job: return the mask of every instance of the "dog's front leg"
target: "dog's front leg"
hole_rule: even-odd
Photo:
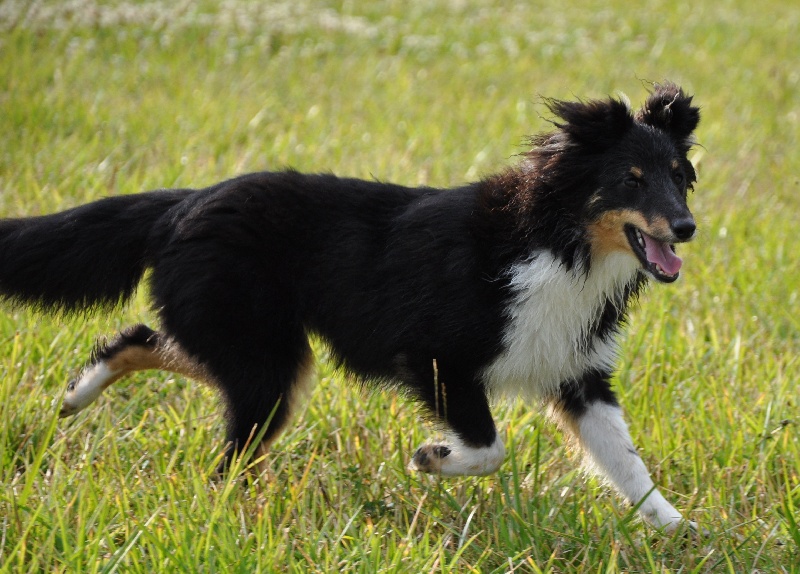
[[[597,374],[577,383],[573,382],[562,388],[562,397],[554,403],[553,414],[562,427],[576,438],[584,453],[588,466],[607,481],[630,503],[639,505],[638,512],[645,521],[668,532],[674,532],[684,521],[681,513],[670,504],[655,487],[648,471],[635,448],[620,408],[617,404],[609,385],[607,376]],[[696,529],[695,523],[688,523],[691,528]]]
[[[670,532],[678,528],[683,520],[681,513],[670,504],[655,487],[645,466],[632,442],[628,429],[619,407],[600,401],[596,401],[588,406],[586,411],[577,421],[580,442],[590,464],[594,468],[604,477],[631,503],[640,504],[638,511],[644,520],[655,526]]]
[[[447,476],[477,475],[481,476],[493,473],[499,468],[504,459],[505,449],[494,423],[485,392],[480,384],[447,363],[434,363],[432,372],[422,368],[416,378],[419,397],[425,402],[435,419],[446,428],[446,439],[440,443],[428,443],[419,447],[412,456],[409,466],[411,470]]]

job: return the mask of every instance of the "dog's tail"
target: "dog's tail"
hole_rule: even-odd
[[[67,313],[117,305],[127,300],[133,293],[151,259],[151,237],[168,224],[166,212],[187,196],[192,190],[170,190],[106,198],[56,214],[36,217],[0,220],[0,299],[45,311]]]

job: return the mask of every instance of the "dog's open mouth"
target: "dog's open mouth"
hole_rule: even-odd
[[[682,263],[681,258],[676,255],[674,245],[669,243],[660,241],[649,235],[632,225],[628,225],[625,230],[629,242],[633,251],[639,259],[644,269],[660,282],[669,283],[677,279]]]

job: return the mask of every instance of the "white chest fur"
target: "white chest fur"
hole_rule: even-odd
[[[627,254],[615,253],[594,261],[588,274],[576,269],[568,270],[548,250],[534,254],[530,259],[511,268],[511,288],[515,294],[506,312],[509,320],[504,336],[505,351],[484,371],[484,378],[490,392],[537,399],[554,393],[562,381],[578,377],[590,368],[613,368],[617,347],[613,337],[605,340],[596,337],[587,345],[587,338],[608,300],[621,292],[637,273],[638,262]]]

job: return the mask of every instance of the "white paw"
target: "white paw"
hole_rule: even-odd
[[[451,454],[452,450],[449,446],[442,444],[426,444],[418,448],[413,455],[408,467],[411,470],[429,473],[441,473],[445,458]]]
[[[711,533],[705,528],[701,528],[696,522],[683,519],[682,520],[671,522],[661,528],[666,534],[673,534],[683,529],[687,530],[686,535],[690,534],[706,538],[710,537]]]
[[[96,400],[113,380],[114,373],[102,363],[98,363],[89,367],[78,379],[72,381],[68,384],[66,393],[58,416],[62,417],[71,416],[78,413]]]
[[[682,529],[687,529],[693,533],[708,537],[710,533],[705,529],[701,528],[696,522],[690,521],[685,519],[678,510],[668,503],[658,491],[652,491],[642,504],[639,510],[641,517],[652,526],[659,529],[668,534],[673,534]]]
[[[460,476],[465,475],[482,476],[492,474],[499,468],[503,461],[505,452],[502,442],[497,438],[491,446],[477,448],[468,446],[455,437],[451,437],[445,444],[425,444],[416,450],[409,465],[408,469],[445,476]]]

